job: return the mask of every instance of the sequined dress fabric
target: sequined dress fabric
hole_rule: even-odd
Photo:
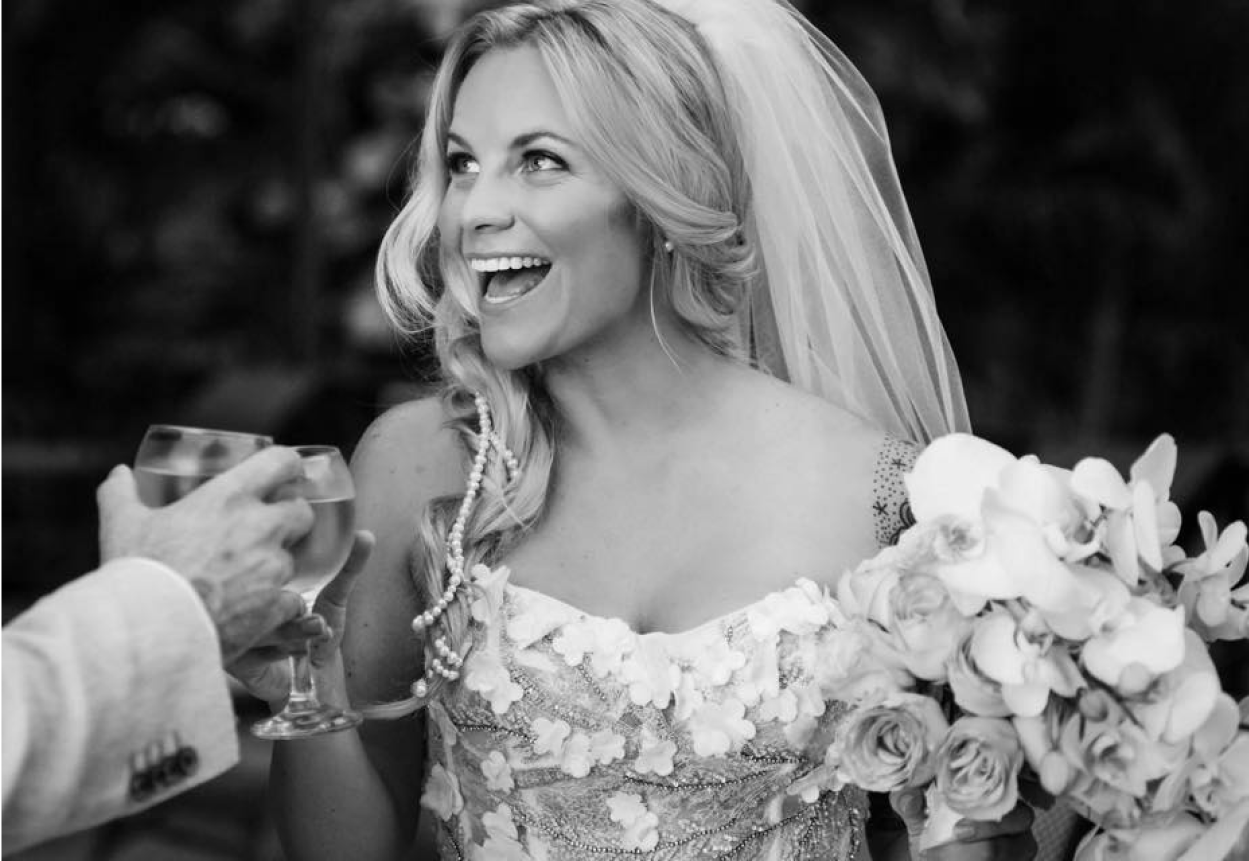
[[[637,857],[657,859],[755,859],[840,861],[865,857],[866,793],[855,787],[832,788],[821,778],[824,753],[847,706],[838,701],[832,679],[856,647],[837,629],[838,609],[826,589],[807,579],[683,633],[635,633],[621,620],[593,616],[547,595],[507,582],[507,569],[474,571],[484,591],[472,604],[474,645],[464,665],[462,682],[428,707],[429,771],[421,803],[435,818],[440,859],[560,861]],[[916,454],[909,444],[887,438],[877,457],[875,518],[878,538],[886,544],[906,522],[900,477]]]

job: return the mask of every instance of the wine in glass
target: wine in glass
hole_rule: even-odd
[[[153,424],[146,431],[135,458],[134,473],[140,500],[150,507],[160,507],[176,501],[215,476],[228,470],[249,456],[273,444],[273,439],[265,435],[162,424]]]
[[[289,587],[301,593],[310,609],[317,594],[342,568],[350,552],[354,536],[354,484],[346,463],[338,449],[331,446],[298,446],[293,449],[302,457],[303,477],[295,483],[295,492],[310,502],[315,518],[311,531],[290,548],[296,573]],[[318,698],[308,655],[309,643],[289,657],[291,686],[286,705],[281,712],[252,726],[253,735],[270,740],[299,739],[350,728],[359,724],[362,719],[359,713],[322,704]]]

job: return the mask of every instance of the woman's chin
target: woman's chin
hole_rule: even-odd
[[[492,367],[501,371],[516,371],[547,358],[537,340],[526,333],[511,331],[492,331],[490,327],[483,327],[481,343],[483,354]]]

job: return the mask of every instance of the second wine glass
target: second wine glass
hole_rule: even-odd
[[[349,469],[339,450],[332,446],[297,446],[303,465],[303,476],[294,489],[311,504],[315,518],[311,531],[290,548],[296,573],[288,587],[300,592],[310,610],[318,592],[341,570],[349,555],[354,537],[355,513],[355,489]],[[320,703],[309,661],[309,643],[305,646],[289,658],[291,686],[286,705],[280,712],[252,726],[253,734],[264,739],[281,740],[305,738],[356,726],[363,720],[357,712]]]

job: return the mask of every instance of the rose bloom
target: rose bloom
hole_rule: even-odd
[[[946,664],[970,629],[972,623],[956,609],[944,585],[937,578],[927,574],[913,573],[902,577],[889,595],[889,605],[892,624],[889,628],[909,671],[917,677],[933,681],[945,680],[947,673]]]
[[[935,774],[935,753],[948,729],[948,724],[936,701],[926,696],[908,693],[885,694],[876,704],[860,706],[846,720],[837,736],[839,767],[846,780],[870,791],[885,792],[908,786],[918,786],[929,782]]]
[[[837,597],[843,611],[852,616],[867,619],[886,628],[891,627],[890,594],[897,586],[902,572],[897,563],[901,554],[897,547],[890,547],[885,549],[853,570],[843,575],[837,583]]]
[[[978,820],[1001,820],[1018,802],[1017,778],[1023,762],[1023,751],[1011,722],[1002,719],[965,716],[954,723],[937,753],[936,785],[950,808],[968,818]]]
[[[814,676],[815,686],[829,699],[837,699],[847,702],[863,702],[888,692],[905,690],[914,686],[915,679],[906,669],[901,655],[887,633],[874,624],[861,618],[850,618],[841,621],[837,630],[820,644],[820,659],[816,665]]]

